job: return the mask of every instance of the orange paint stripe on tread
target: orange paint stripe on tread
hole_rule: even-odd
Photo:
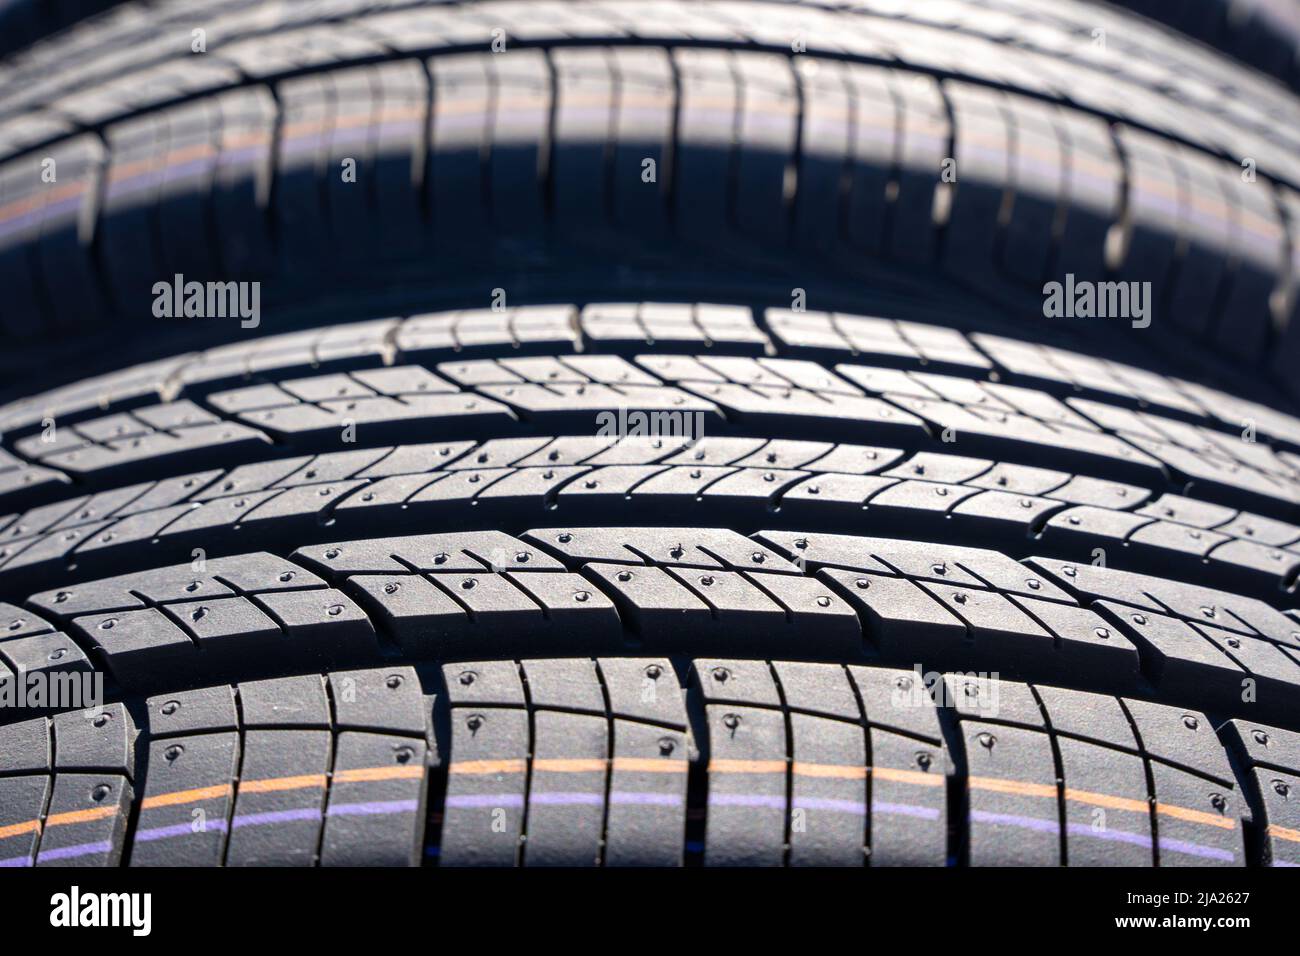
[[[159,157],[152,157],[133,161],[110,167],[107,176],[108,183],[117,183],[142,173],[156,170],[160,172],[170,166],[182,164],[195,159],[216,156],[216,150],[210,143],[197,143],[186,147],[168,152]]]
[[[450,774],[484,775],[502,773],[521,773],[526,771],[526,761],[522,759],[501,759],[497,760],[481,760],[452,762],[448,768]]]
[[[785,773],[788,764],[783,760],[752,760],[730,759],[711,759],[707,768],[709,773],[741,773],[745,774],[760,773]]]
[[[274,792],[326,786],[327,779],[324,773],[240,781],[237,789],[241,792]],[[421,766],[387,766],[344,770],[333,773],[334,782],[361,782],[394,779],[421,778],[425,768]],[[210,787],[173,792],[146,798],[141,802],[141,810],[218,798],[232,794],[236,788],[231,785],[218,785]]]
[[[223,150],[227,152],[250,146],[265,145],[269,142],[266,136],[259,133],[247,133],[233,136],[218,146],[207,143],[199,143],[167,152],[160,160],[154,157],[139,160],[108,168],[108,182],[119,182],[143,172],[154,170],[164,171],[169,167],[181,164],[199,158],[217,158]]]
[[[359,128],[369,126],[377,126],[375,114],[368,110],[363,112],[349,114],[345,116],[303,120],[286,125],[281,132],[282,138],[288,139],[295,138],[308,133],[327,133],[339,130]],[[423,120],[426,112],[421,108],[391,108],[378,118],[382,122],[391,122],[403,119]]]
[[[689,765],[685,759],[640,758],[628,757],[615,757],[612,762],[613,769],[634,772],[665,773],[682,774],[688,773]]]
[[[39,820],[30,820],[19,823],[4,826],[0,826],[0,839],[9,838],[31,832],[35,832],[39,833],[41,829],[41,824]]]
[[[1147,814],[1151,808],[1148,801],[1073,789],[1066,787],[1064,793],[1067,800],[1114,809],[1118,809]]]
[[[229,784],[213,786],[166,793],[146,798],[142,801],[140,806],[142,810],[188,803],[228,796],[233,792],[233,786]]]
[[[337,783],[344,782],[364,782],[397,779],[410,779],[423,778],[425,770],[424,765],[406,765],[363,768],[336,771],[333,776],[333,781]]]
[[[1221,817],[1208,812],[1157,802],[1155,808],[1157,813],[1190,822],[1195,822],[1230,830],[1236,828],[1236,821],[1230,818]]]
[[[602,772],[606,769],[607,761],[602,758],[540,758],[533,761],[533,771],[544,771],[566,773],[593,772]]]
[[[1287,841],[1300,843],[1300,830],[1283,827],[1276,824],[1269,824],[1266,829],[1266,833],[1271,836]]]
[[[87,186],[83,180],[78,181],[38,192],[24,198],[15,200],[0,207],[0,222],[4,222],[23,214],[41,207],[46,203],[53,203],[81,195]]]
[[[1054,798],[1058,795],[1056,786],[992,778],[971,776],[968,785],[974,789],[1021,795]],[[1225,829],[1235,829],[1235,821],[1203,811],[1157,802],[1154,807],[1157,813],[1190,822],[1200,823]],[[1069,800],[1119,809],[1147,812],[1149,808],[1144,802],[1116,796],[1069,789],[1065,793]]]
[[[945,784],[945,775],[919,771],[880,767],[871,767],[869,773],[875,778],[888,781],[906,783],[934,787],[939,787]]]
[[[316,787],[323,788],[327,779],[325,774],[304,775],[248,780],[239,781],[238,792],[258,793],[275,792]]]
[[[66,825],[92,821],[117,815],[118,811],[117,806],[92,808],[76,811],[72,811],[50,815],[45,822],[46,827],[61,825]]]
[[[1010,794],[1057,798],[1058,792],[1056,785],[1049,785],[1017,781],[1000,778],[992,778],[976,776],[970,776],[967,784],[974,789]]]
[[[858,780],[866,779],[868,775],[868,768],[864,766],[821,764],[794,761],[793,766],[793,774],[800,776],[819,778],[832,778]]]

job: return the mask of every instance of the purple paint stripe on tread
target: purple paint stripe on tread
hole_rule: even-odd
[[[529,804],[548,805],[604,805],[604,796],[600,793],[578,792],[534,792],[529,795]]]
[[[709,795],[708,802],[709,806],[734,806],[771,808],[784,810],[786,805],[785,798],[781,796],[772,796],[753,794],[722,794],[714,793]]]
[[[909,816],[936,821],[940,816],[940,811],[936,808],[926,807],[910,804],[906,804],[883,801],[873,801],[871,808],[874,813]]]
[[[998,813],[971,809],[970,814],[971,819],[975,821],[1012,826],[1043,832],[1058,833],[1060,829],[1058,821],[1027,817],[1015,814]]]
[[[339,804],[331,805],[326,812],[327,816],[378,815],[407,812],[414,812],[418,806],[418,801],[412,800],[378,801]]]
[[[252,826],[304,820],[318,820],[322,818],[322,813],[319,808],[302,808],[237,815],[231,821],[232,830],[247,826]]]
[[[38,863],[50,860],[66,859],[98,853],[110,853],[112,848],[110,841],[98,841],[91,843],[87,843],[41,851],[37,858]]]
[[[135,837],[135,842],[147,842],[155,840],[183,836],[205,834],[209,832],[223,832],[227,830],[226,820],[215,820],[204,824],[202,828],[196,830],[192,823],[188,822],[160,827],[137,830]]]
[[[1098,829],[1088,824],[1076,823],[1067,823],[1067,834],[1117,842],[1124,842],[1149,848],[1153,846],[1153,839],[1148,835],[1119,830],[1105,829]]]
[[[521,794],[511,793],[509,794],[470,794],[450,795],[446,797],[445,804],[446,808],[488,808],[505,807],[522,808],[525,800]]]
[[[638,805],[681,806],[683,802],[680,794],[631,791],[610,791],[610,804]]]
[[[845,799],[814,797],[795,797],[794,804],[794,809],[811,809],[847,813],[860,816],[866,816],[866,802]]]
[[[1162,851],[1166,850],[1209,859],[1214,859],[1226,862],[1233,862],[1236,856],[1233,852],[1219,848],[1211,847],[1173,838],[1161,837],[1157,841],[1157,845]]]

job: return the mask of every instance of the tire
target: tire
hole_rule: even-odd
[[[1151,18],[1226,53],[1259,70],[1274,75],[1295,87],[1298,79],[1297,50],[1300,46],[1300,19],[1284,7],[1261,0],[1206,0],[1202,2],[1167,3],[1154,0],[1113,0],[1115,5]],[[142,20],[139,4],[109,0],[0,0],[0,54],[10,54],[112,7],[125,6],[124,20]],[[1098,24],[1108,19],[1098,11],[1087,12],[1086,4],[1078,4],[1061,18],[1065,22]],[[1007,3],[1004,9],[1022,14],[1040,12],[1035,6]],[[223,0],[229,9],[235,0]]]
[[[1298,420],[1207,388],[1051,346],[909,322],[734,305],[588,305],[436,314],[273,337],[127,372],[6,408],[13,457],[1,501],[33,504],[0,523],[0,655],[9,674],[103,674],[108,717],[89,721],[68,710],[0,724],[0,829],[10,863],[279,864],[1258,864],[1300,862],[1292,787],[1300,782],[1300,622],[1294,609]],[[677,413],[671,436],[635,435],[638,414]],[[1241,414],[1257,415],[1257,442],[1245,445],[1234,431]],[[187,822],[196,809],[219,824],[195,834]],[[92,795],[111,812],[81,822]],[[1107,829],[1090,825],[1097,808],[1113,814]]]
[[[1294,407],[1293,257],[1295,98],[1237,65],[1129,16],[1103,58],[1080,48],[1090,7],[948,6],[944,24],[876,2],[843,9],[808,3],[329,4],[155,3],[146,36],[130,3],[0,63],[0,320],[8,331],[0,421],[0,865],[1219,865],[1300,866],[1300,421]],[[1151,318],[1048,318],[1044,283],[1151,281]],[[177,274],[194,281],[260,283],[260,311],[160,319],[150,284]],[[204,59],[177,50],[199,21],[209,33]],[[336,182],[331,171],[352,157],[358,181]],[[57,182],[32,183],[47,153]],[[1240,177],[1242,149],[1260,175]]]
[[[1300,13],[1293,7],[1268,3],[1264,0],[1214,0],[1204,3],[1171,3],[1154,0],[1121,0],[1119,5],[1161,22],[1229,54],[1259,70],[1273,75],[1295,89],[1300,83]]]
[[[117,0],[0,0],[0,55],[9,55],[22,50],[41,39],[65,29],[85,18],[98,14],[116,4]]]
[[[595,2],[416,4],[383,11],[358,2],[321,5],[153,4],[146,28],[129,5],[33,48],[9,66],[0,108],[0,329],[14,342],[63,345],[71,332],[92,357],[127,329],[157,330],[158,280],[260,281],[263,309],[309,327],[347,300],[370,310],[484,304],[496,288],[537,301],[569,301],[612,277],[696,299],[760,283],[819,294],[868,284],[938,314],[981,307],[1040,316],[1045,281],[1150,281],[1152,335],[1179,337],[1209,365],[1223,359],[1293,389],[1297,192],[1293,169],[1300,121],[1295,95],[1140,18],[1112,12],[1104,51],[1088,39],[1100,9],[1079,4],[1043,12],[1014,0],[998,0],[997,16],[976,5],[956,26],[872,2],[848,9],[760,1],[605,5]],[[163,357],[177,344],[136,345],[138,358]],[[33,364],[19,356],[12,377]],[[207,330],[210,345],[230,332]]]

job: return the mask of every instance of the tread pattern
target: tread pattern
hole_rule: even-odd
[[[0,63],[0,338],[37,342],[1,362],[6,394],[22,394],[48,338],[141,319],[156,276],[264,278],[280,330],[366,315],[393,316],[194,351],[0,406],[0,865],[804,865],[1299,865],[1300,419],[1279,393],[1295,389],[1298,192],[1287,163],[1298,147],[1295,97],[1216,56],[1103,7],[1008,0],[809,2],[336,2],[298,6],[161,0],[151,33],[131,2]],[[1103,321],[1028,330],[1007,317],[1042,312],[1041,283],[1068,272],[1083,279],[1151,281],[1156,333]],[[138,357],[232,335],[175,328]],[[614,303],[600,274],[611,256],[626,264]],[[211,53],[185,53],[195,23],[214,31]],[[417,310],[472,302],[496,284],[493,309]],[[355,185],[332,174],[352,159]]]
[[[141,54],[138,72],[69,36],[9,68],[16,93],[0,100],[0,150],[14,157],[0,168],[0,270],[13,290],[2,318],[12,337],[31,337],[114,313],[137,319],[156,275],[237,275],[278,262],[277,289],[293,289],[297,267],[327,254],[334,274],[373,275],[376,262],[423,256],[431,240],[441,261],[475,245],[473,221],[525,238],[550,221],[571,241],[598,251],[611,228],[629,241],[684,234],[706,249],[759,253],[795,239],[819,261],[860,264],[868,250],[929,265],[934,255],[957,281],[1041,305],[1040,284],[1065,269],[1098,281],[1110,271],[1154,282],[1161,324],[1240,362],[1276,363],[1281,383],[1294,352],[1294,189],[1284,183],[1296,146],[1293,98],[1202,51],[1187,50],[1122,14],[1087,7],[1054,16],[1017,0],[932,18],[891,2],[790,8],[768,2],[649,3],[635,26],[617,6],[583,0],[529,5],[528,28],[502,56],[484,54],[497,18],[514,27],[507,3],[406,4],[381,12],[339,3],[324,19],[312,8],[211,10],[225,28],[220,46],[198,57],[165,25],[147,41],[128,28],[121,40]],[[65,46],[88,56],[81,69],[50,72],[46,58]],[[641,189],[640,164],[648,156],[667,166],[656,190]],[[351,190],[323,172],[357,159],[361,188]],[[1105,22],[1116,48],[1095,50],[1079,37]],[[957,184],[936,181],[943,160],[951,155],[962,170]],[[53,188],[39,177],[42,155],[61,171]],[[1259,182],[1242,183],[1242,155],[1260,166]],[[718,140],[718,107],[731,118],[731,140]],[[120,236],[151,236],[128,257]],[[893,142],[869,145],[868,129]],[[185,40],[197,11],[185,8]],[[791,56],[791,35],[808,49]],[[834,122],[840,135],[817,135]]]
[[[304,666],[335,667],[470,656],[487,642],[507,653],[538,652],[619,655],[643,649],[664,654],[715,653],[914,665],[1040,679],[1214,709],[1232,717],[1260,713],[1285,726],[1300,725],[1295,699],[1300,679],[1300,618],[1249,597],[1148,575],[1041,557],[1019,562],[995,550],[909,540],[779,531],[749,536],[718,528],[582,528],[540,528],[518,536],[486,531],[343,541],[300,548],[290,559],[253,552],[42,590],[17,606],[0,604],[0,672],[9,700],[36,675],[72,680],[102,672],[115,694],[148,693],[219,680],[292,674]]]
[[[1086,865],[1121,858],[1130,865],[1296,865],[1295,803],[1278,783],[1297,779],[1300,735],[1254,723],[1234,722],[1217,739],[1208,718],[1197,711],[1040,685],[851,665],[697,658],[675,665],[663,658],[507,660],[330,672],[172,693],[107,708],[97,717],[75,713],[0,727],[0,860],[5,865],[557,865]]]
[[[526,523],[548,516],[617,520],[638,504],[653,506],[657,521],[691,524],[725,519],[751,525],[774,522],[814,530],[837,530],[847,521],[869,520],[880,531],[925,534],[975,544],[997,544],[1012,553],[1038,552],[1215,583],[1277,603],[1292,592],[1300,562],[1300,529],[1297,525],[1138,486],[986,459],[845,444],[719,437],[691,446],[596,439],[535,437],[408,445],[298,457],[189,474],[72,498],[0,519],[0,582],[6,595],[56,574],[71,584],[115,568],[149,566],[190,556],[194,547],[213,557],[252,545],[279,549],[286,540],[303,544],[337,538],[340,532],[396,531],[415,518],[471,527],[485,520]]]
[[[1300,87],[1300,17],[1293,7],[1271,3],[1266,0],[1215,0],[1202,4],[1172,4],[1151,0],[1120,0],[1119,4],[1145,16],[1159,21],[1228,53],[1254,68],[1275,76],[1295,88]]]
[[[708,304],[644,303],[616,305],[522,307],[497,310],[464,310],[279,335],[148,364],[8,403],[0,409],[0,432],[22,437],[50,424],[75,424],[109,410],[131,411],[141,405],[184,398],[194,400],[250,383],[311,376],[327,371],[344,373],[421,362],[445,368],[455,387],[431,377],[424,386],[399,379],[390,386],[354,386],[356,395],[452,392],[480,386],[514,384],[524,380],[547,383],[663,384],[646,376],[666,367],[670,378],[702,383],[728,382],[727,368],[754,368],[733,362],[709,371],[710,360],[673,369],[674,361],[652,359],[653,353],[760,357],[778,355],[852,367],[866,360],[874,368],[924,372],[1026,386],[1065,399],[1116,405],[1238,434],[1249,428],[1290,448],[1300,448],[1300,424],[1277,393],[1259,392],[1262,401],[1249,399],[1250,387],[1234,382],[1236,394],[1169,373],[1157,356],[1130,352],[1119,361],[1098,350],[980,332],[969,333],[926,323],[822,312],[766,309],[759,327],[750,308]],[[594,357],[579,358],[558,372],[514,360],[514,356],[555,356],[569,351],[640,358],[640,372]],[[862,390],[854,384],[803,375],[802,380],[753,377],[757,385],[792,384],[849,395]],[[268,392],[234,396],[225,411],[234,413],[286,403],[284,396],[264,402]],[[907,397],[935,397],[934,388],[901,385],[908,377],[888,376],[883,383]],[[472,376],[507,349],[511,355],[500,373]],[[189,427],[203,422],[182,419],[191,409],[185,405],[172,425]],[[1122,429],[1146,436],[1137,423]]]
[[[733,519],[740,527],[838,530],[868,514],[876,530],[996,544],[1017,558],[1039,554],[1178,576],[1278,602],[1293,587],[1300,562],[1300,422],[1285,412],[1174,376],[1058,346],[919,323],[844,314],[767,309],[759,321],[747,306],[639,303],[471,310],[339,326],[190,355],[56,391],[0,409],[7,436],[0,460],[0,588],[12,600],[53,572],[74,583],[114,569],[146,568],[192,558],[193,547],[210,556],[334,540],[342,533],[396,532],[413,513],[427,513],[447,527],[473,528],[486,517],[519,531],[556,512],[626,525],[629,504],[652,503],[664,524],[698,525]]]

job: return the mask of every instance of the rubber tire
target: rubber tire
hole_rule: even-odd
[[[1294,8],[1273,5],[1261,0],[1214,0],[1206,3],[1170,3],[1157,0],[1120,0],[1119,5],[1161,22],[1222,51],[1257,69],[1275,76],[1293,88],[1300,86],[1300,16]]]
[[[1300,778],[1300,625],[1294,605],[1298,420],[1261,408],[1255,444],[1233,432],[1246,406],[1229,395],[1049,345],[882,318],[731,306],[596,304],[443,313],[273,337],[128,372],[3,410],[14,458],[0,502],[43,501],[0,522],[0,674],[102,678],[109,718],[96,722],[67,709],[0,709],[0,829],[10,863],[165,864],[1018,864],[1283,864],[1297,861],[1292,787]],[[673,415],[671,435],[635,435],[639,415]],[[44,443],[42,417],[58,407],[55,439]],[[221,825],[190,828],[193,812]],[[1230,470],[1214,462],[1240,448]]]
[[[315,324],[347,302],[366,311],[488,302],[497,288],[538,301],[569,301],[616,276],[691,298],[761,283],[823,295],[868,283],[935,312],[982,307],[1041,316],[1045,281],[1118,279],[1151,283],[1151,326],[1125,335],[1184,338],[1211,364],[1222,358],[1293,388],[1297,192],[1292,171],[1300,120],[1295,97],[1223,58],[1126,14],[1110,12],[1104,52],[1081,40],[1097,8],[1071,5],[1047,12],[1010,0],[991,18],[978,3],[961,25],[902,18],[888,3],[835,11],[815,3],[601,8],[576,0],[517,9],[491,2],[350,13],[347,4],[259,10],[239,1],[210,4],[202,54],[195,53],[193,4],[151,5],[151,30],[123,12],[42,45],[12,67],[0,108],[0,324],[11,341],[78,349],[92,361],[127,328],[149,330],[132,342],[133,360],[166,357],[177,321],[156,318],[159,278],[261,281],[261,307],[281,323]],[[46,352],[8,349],[12,377],[63,367]],[[201,323],[207,345],[241,334],[230,321]],[[1120,337],[1120,323],[1089,323],[1099,341]],[[619,15],[640,24],[632,38]]]
[[[304,22],[244,21],[233,7],[216,9],[209,60],[179,61],[166,3],[151,46],[110,18],[88,22],[76,42],[139,53],[116,82],[93,49],[65,74],[57,36],[10,69],[10,80],[48,73],[0,101],[0,253],[11,401],[0,410],[0,865],[1300,865],[1300,772],[1300,419],[1282,391],[1294,378],[1289,157],[1296,126],[1259,117],[1296,104],[1238,67],[1134,20],[1104,61],[1076,48],[1083,22],[1012,8],[953,26],[903,20],[883,5],[834,12],[810,3],[658,6],[635,38],[575,3],[437,5]],[[263,321],[162,322],[127,304],[170,274],[264,282]],[[1150,325],[1044,319],[1041,283],[1063,274],[1154,282],[1159,306]],[[71,202],[32,189],[32,161],[49,148]],[[1248,145],[1262,175],[1249,185],[1214,136],[1226,127]],[[369,126],[356,184],[327,176]],[[189,85],[182,100],[150,100],[149,72]],[[1263,98],[1214,95],[1182,76],[1226,80]],[[489,53],[491,11],[508,11],[506,53]],[[789,54],[791,23],[809,28],[806,51]],[[162,171],[191,148],[194,178]],[[646,157],[667,175],[642,182]]]

